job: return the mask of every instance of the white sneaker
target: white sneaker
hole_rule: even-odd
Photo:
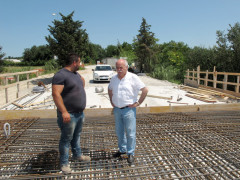
[[[90,162],[91,161],[91,157],[82,155],[83,156],[81,156],[77,159],[81,161]]]
[[[65,174],[71,174],[72,170],[71,171],[70,165],[64,165],[61,167],[61,171]]]

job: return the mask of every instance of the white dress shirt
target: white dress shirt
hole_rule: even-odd
[[[119,79],[117,74],[114,76],[112,78],[108,87],[112,92],[113,96],[112,97],[112,101],[115,106],[121,108],[137,102],[137,100],[138,94],[140,90],[141,89],[145,87],[145,85],[140,79],[137,75],[130,72],[127,72],[125,76],[121,80]]]

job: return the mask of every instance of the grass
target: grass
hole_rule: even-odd
[[[57,69],[47,70],[46,72],[45,67],[46,66],[7,66],[3,67],[3,72],[0,74],[13,73],[19,72],[30,71],[36,69],[41,69],[44,70],[40,72],[39,75],[49,74],[54,73],[58,71]],[[19,80],[22,81],[27,79],[27,75],[26,74],[22,74],[20,75],[19,76]],[[8,84],[10,84],[15,83],[17,78],[16,77],[15,75],[14,79],[16,80],[8,80]],[[29,76],[29,80],[30,79],[37,77],[35,73],[31,73]],[[0,85],[5,83],[3,79],[0,79]],[[80,67],[80,70],[84,70],[85,68]]]
[[[43,66],[21,66],[23,67],[19,66],[21,67],[17,66],[6,66],[8,67],[3,67],[3,72],[2,72],[3,74],[8,73],[13,73],[17,72],[28,71],[36,69],[42,69],[45,67]]]
[[[50,71],[44,71],[44,66],[21,66],[23,67],[19,66],[5,66],[4,68],[3,66],[3,70],[2,74],[11,73],[21,72],[34,70],[35,69],[43,69],[43,70],[39,75],[54,73]],[[26,74],[22,74],[20,75],[19,76],[19,80],[22,81],[27,79],[27,75]],[[10,84],[15,83],[17,78],[15,74],[14,79],[15,80],[8,80],[8,84]],[[31,73],[30,75],[29,73],[29,79],[31,79],[37,77],[35,73]],[[6,84],[4,82],[4,79],[0,79],[0,85],[2,84]]]

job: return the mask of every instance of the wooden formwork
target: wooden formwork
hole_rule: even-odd
[[[177,106],[167,106],[147,107],[138,107],[137,110],[137,114],[147,113],[151,113],[172,112],[188,112],[209,111],[219,111],[223,110],[228,111],[233,111],[240,110],[240,104],[238,103],[232,103],[228,104],[221,104],[201,105],[197,105]],[[15,119],[23,118],[28,117],[50,118],[56,118],[56,109],[46,109],[44,110],[0,110],[0,120]],[[85,109],[84,114],[85,112],[85,116],[91,117],[112,115],[112,108],[96,108],[94,109]]]

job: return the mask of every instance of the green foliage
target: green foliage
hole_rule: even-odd
[[[191,69],[196,69],[198,65],[201,67],[201,70],[213,70],[214,66],[217,68],[217,71],[226,72],[239,72],[240,66],[239,60],[240,58],[240,24],[238,23],[237,23],[233,26],[229,25],[230,27],[227,34],[224,34],[224,31],[219,31],[221,30],[216,31],[217,39],[216,44],[217,42],[217,46],[212,47],[214,48],[194,47],[195,48],[189,50],[187,61],[185,63],[186,68]]]
[[[173,82],[173,77],[179,82],[183,82],[186,69],[186,63],[188,56],[188,55],[190,48],[182,42],[178,42],[170,41],[170,42],[158,45],[156,45],[154,49],[155,53],[155,56],[153,57],[151,62],[152,70],[151,72],[152,76],[162,78],[160,79],[167,80]],[[171,72],[171,76],[170,74],[169,72]],[[166,74],[166,75],[163,74],[167,73]]]
[[[120,54],[118,46],[112,45],[108,45],[106,49],[105,50],[106,54],[104,55],[107,57],[119,57],[119,53]]]
[[[240,24],[238,23],[237,23],[233,26],[229,25],[230,27],[230,29],[228,29],[228,33],[226,34],[225,35],[223,31],[217,31],[217,40],[216,55],[217,67],[218,71],[233,72],[239,72],[240,66],[239,60],[240,58]]]
[[[47,61],[44,66],[44,69],[49,72],[51,72],[57,70],[59,67],[57,61],[54,59]]]
[[[130,65],[135,62],[136,58],[137,58],[134,51],[132,50],[123,50],[125,49],[121,50],[120,55],[118,56],[123,57],[127,57],[128,64]]]
[[[101,59],[105,57],[105,51],[101,46],[97,44],[89,43],[89,46],[86,54],[87,54],[85,58],[81,60],[85,61],[83,62],[86,63],[96,64],[96,61]]]
[[[187,58],[187,55],[190,49],[187,45],[182,42],[180,42],[170,41],[169,43],[165,43],[159,46],[158,49],[158,62],[165,64],[167,64],[175,66],[180,67],[184,66],[185,63]]]
[[[170,82],[176,83],[180,83],[181,81],[182,80],[178,78],[179,76],[179,70],[173,66],[172,65],[164,67],[166,66],[156,66],[153,71],[152,71],[150,75],[154,78],[164,80],[166,80]]]
[[[0,46],[0,60],[2,60],[2,59],[5,55],[5,53],[1,52],[2,51],[2,47]]]
[[[61,20],[54,20],[53,22],[54,26],[50,26],[50,24],[48,29],[51,35],[45,37],[53,54],[57,56],[58,56],[59,64],[62,67],[66,65],[66,59],[70,52],[71,53],[76,53],[80,55],[83,60],[87,54],[87,52],[89,48],[89,43],[88,34],[87,34],[85,29],[82,29],[82,27],[83,21],[75,21],[73,20],[73,16],[74,12],[73,12],[66,16],[62,15],[64,14],[59,13],[61,17]]]
[[[5,55],[5,53],[1,52],[2,51],[2,47],[0,46],[0,74],[3,70],[3,63],[2,59]]]
[[[128,64],[130,65],[135,62],[135,61],[137,58],[137,57],[133,49],[133,46],[130,44],[126,42],[121,43],[123,44],[118,43],[118,45],[119,57],[123,57],[127,58]]]
[[[20,62],[16,62],[4,60],[2,60],[2,65],[5,66],[18,66],[22,63]]]
[[[140,28],[139,33],[134,41],[134,49],[137,57],[137,61],[139,65],[141,73],[143,71],[143,67],[146,72],[151,72],[154,62],[151,60],[155,59],[153,58],[155,55],[154,47],[156,46],[156,42],[159,40],[154,37],[154,32],[153,34],[150,30],[151,25],[148,25],[145,19],[143,18],[142,17],[142,22]]]
[[[209,49],[202,47],[194,47],[194,48],[189,50],[188,55],[187,61],[185,62],[186,64],[186,69],[191,69],[189,70],[196,69],[198,65],[200,66],[202,70],[212,70],[214,66],[218,65],[218,67],[220,62],[218,62],[216,61],[216,57],[214,48],[209,48]]]
[[[23,57],[23,62],[27,65],[44,65],[46,61],[47,61],[53,58],[53,54],[51,52],[49,47],[45,45],[41,45],[43,46],[32,46],[31,48],[27,48],[24,50]]]
[[[11,66],[9,67],[4,67],[4,69],[3,73],[13,73],[17,72],[28,71],[36,69],[43,69],[43,67],[41,66]]]

